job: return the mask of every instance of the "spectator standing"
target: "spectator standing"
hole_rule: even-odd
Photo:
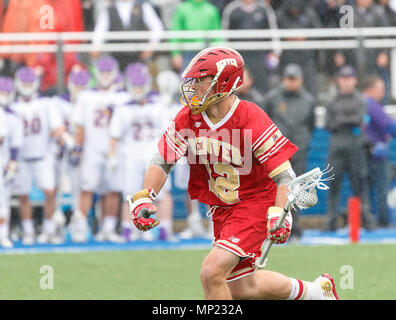
[[[109,40],[105,41],[104,33],[111,31],[151,31],[148,41],[147,50],[140,52],[113,52],[111,54],[117,61],[122,72],[128,64],[135,62],[148,60],[152,57],[154,52],[150,45],[159,42],[161,38],[161,34],[163,30],[163,25],[160,19],[151,4],[145,1],[139,0],[117,0],[105,8],[100,13],[94,31],[93,44],[98,45],[105,43],[122,43],[122,40]],[[100,52],[92,52],[93,58],[98,58]],[[131,42],[129,39],[127,42]]]
[[[374,3],[374,0],[356,0],[352,6],[354,15],[353,20],[355,28],[367,28],[391,26],[391,22],[389,20],[383,7]],[[361,58],[361,62],[358,61],[358,50],[343,50],[341,51],[347,64],[350,64],[356,68],[359,67],[360,73],[377,73],[377,67],[381,68],[386,67],[388,58],[386,51],[377,49],[366,49],[364,53],[366,55]],[[384,56],[386,53],[386,59]]]
[[[363,126],[366,109],[366,102],[363,95],[356,89],[357,81],[355,70],[351,66],[346,66],[341,68],[337,75],[338,94],[328,107],[327,111],[326,128],[331,132],[329,156],[329,164],[334,169],[335,179],[330,181],[330,186],[328,202],[328,218],[325,227],[328,230],[335,230],[340,190],[342,185],[344,174],[349,174],[352,190],[354,196],[360,197],[361,201],[362,226],[369,229],[375,228],[374,219],[372,215],[369,211],[368,190],[368,170],[366,160],[366,140],[361,130]]]
[[[206,0],[186,0],[179,4],[176,9],[173,16],[171,30],[174,31],[190,31],[201,30],[205,31],[214,30],[221,30],[221,21],[218,9],[212,4]],[[171,52],[172,58],[172,65],[176,72],[184,71],[188,64],[198,51],[185,51],[175,50]],[[176,39],[172,39],[172,43],[185,42],[203,42],[203,39],[190,39],[186,40]]]
[[[263,109],[264,105],[264,96],[254,85],[254,80],[249,69],[245,67],[244,74],[244,84],[239,90],[239,96],[241,99],[253,102]]]
[[[220,15],[221,16],[226,6],[234,0],[209,0],[210,2],[218,8]]]
[[[387,204],[387,194],[390,189],[389,172],[389,163],[388,159],[389,153],[389,141],[392,137],[396,137],[396,122],[388,115],[384,111],[384,107],[381,102],[385,94],[385,86],[384,82],[380,77],[373,75],[364,79],[362,87],[367,103],[367,112],[369,120],[364,130],[371,145],[368,155],[369,181],[370,189],[375,192],[375,196],[377,211],[377,221],[379,226],[385,227],[389,226],[389,214]]]
[[[35,1],[27,0],[10,0],[8,6],[4,19],[4,22],[2,28],[2,33],[41,32],[40,25],[40,7],[46,4],[46,0],[39,0]],[[37,59],[37,54],[33,53],[8,53],[1,56],[10,60],[13,65],[10,73],[14,74],[19,65],[33,65]],[[34,41],[27,41],[25,42],[21,42],[18,44],[38,44]],[[5,42],[1,44],[12,44],[12,42]]]
[[[278,19],[278,27],[281,29],[302,29],[321,28],[321,23],[319,17],[309,4],[307,4],[302,0],[297,0],[293,1],[286,1],[282,3],[277,13]],[[316,96],[317,92],[317,69],[316,52],[312,50],[285,50],[281,56],[280,65],[282,70],[286,64],[295,63],[301,66],[304,73],[305,86],[310,93]],[[288,38],[285,40],[296,41],[304,41],[305,37],[300,37],[296,38]]]
[[[172,19],[174,12],[179,4],[180,4],[181,0],[151,0],[152,5],[156,8],[163,23],[166,30],[170,30],[171,28],[172,23]]]
[[[93,0],[82,0],[83,17],[84,23],[85,31],[92,31],[94,30],[95,22],[95,9],[94,5],[95,5]]]
[[[222,17],[222,28],[225,30],[237,30],[278,29],[276,14],[270,5],[266,1],[250,0],[234,0],[225,7]],[[259,90],[264,91],[268,89],[268,76],[274,68],[278,67],[280,51],[279,46],[277,46],[279,39],[274,39],[274,51],[269,53],[270,52],[259,50],[241,51],[246,64],[251,71],[255,85]],[[275,65],[269,64],[265,62],[276,61]],[[254,39],[249,40],[254,42]],[[239,39],[232,39],[236,41]]]
[[[285,136],[300,148],[290,161],[297,176],[305,173],[306,169],[307,156],[315,122],[315,116],[314,112],[315,106],[315,100],[313,96],[304,89],[303,83],[304,81],[303,72],[300,66],[296,64],[288,64],[284,70],[282,83],[279,87],[272,90],[266,95],[263,105],[265,110],[277,126],[284,136]],[[298,238],[301,236],[301,231],[298,225],[298,214],[293,210],[293,225],[292,236]]]
[[[42,28],[41,32],[80,32],[84,31],[84,24],[83,20],[81,0],[46,0],[46,5],[52,8],[54,16],[53,25],[50,24],[50,20],[48,20],[49,24],[48,27]],[[32,66],[40,68],[42,73],[41,80],[41,91],[50,95],[54,94],[56,91],[58,82],[57,65],[56,55],[53,53],[39,53],[37,56],[37,61]],[[67,84],[67,77],[74,65],[79,64],[79,59],[77,53],[73,52],[65,52],[63,55],[64,62],[63,79],[63,83]],[[64,41],[63,44],[77,43],[80,41]],[[54,42],[47,42],[50,44],[54,44]]]
[[[391,0],[378,0],[378,5],[382,6],[384,8],[385,14],[387,18],[388,22],[390,26],[396,26],[396,14],[395,10],[391,7]]]

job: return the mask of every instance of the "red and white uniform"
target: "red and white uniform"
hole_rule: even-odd
[[[184,107],[177,115],[162,137],[158,145],[159,151],[168,163],[173,163],[183,156],[187,156],[190,167],[189,192],[192,199],[197,199],[201,202],[210,205],[213,214],[214,234],[216,244],[244,258],[234,269],[227,280],[231,281],[254,271],[254,261],[260,254],[260,247],[267,234],[266,219],[268,207],[274,205],[277,186],[269,176],[272,171],[291,158],[298,148],[285,137],[281,133],[265,112],[256,105],[236,98],[234,103],[228,114],[220,122],[213,124],[205,112],[193,115],[188,107]]]

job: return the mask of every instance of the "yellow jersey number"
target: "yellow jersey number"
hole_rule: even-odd
[[[236,203],[240,201],[238,189],[240,185],[239,173],[237,169],[230,165],[222,163],[216,163],[212,165],[205,161],[205,165],[208,171],[209,177],[209,190],[214,193],[219,199],[228,204],[232,204]],[[216,178],[213,178],[212,173],[212,167],[214,172],[220,176]]]

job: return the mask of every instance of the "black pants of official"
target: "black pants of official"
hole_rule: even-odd
[[[361,212],[362,226],[366,228],[374,228],[374,218],[370,211],[369,196],[367,155],[364,137],[351,134],[333,134],[330,141],[329,159],[329,163],[333,168],[335,179],[330,181],[329,185],[328,210],[327,222],[325,228],[332,230],[336,230],[336,221],[338,214],[338,208],[340,197],[340,193],[344,176],[346,173],[349,177],[353,195],[361,198]]]

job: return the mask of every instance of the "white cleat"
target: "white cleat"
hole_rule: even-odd
[[[71,235],[72,241],[72,242],[77,243],[86,243],[88,241],[87,234],[84,232],[76,232]]]
[[[118,233],[112,232],[107,234],[107,240],[113,243],[125,243],[126,241],[126,239],[120,235],[116,234]]]
[[[140,232],[136,230],[136,231],[131,232],[130,239],[130,241],[137,241],[141,239],[142,239],[142,232]]]
[[[147,241],[154,241],[155,239],[155,237],[153,233],[149,231],[146,231],[145,233],[144,231],[141,237],[142,240]]]
[[[0,247],[7,248],[12,248],[14,246],[12,241],[8,238],[7,237],[0,240]]]
[[[204,238],[207,239],[211,238],[209,234],[203,229],[197,229],[187,228],[179,234],[179,238],[182,239]]]
[[[49,235],[45,233],[41,233],[37,238],[37,243],[42,244],[49,243],[49,239],[50,237]]]
[[[33,245],[35,243],[35,239],[33,234],[24,234],[22,239],[22,243],[25,245]]]
[[[58,228],[59,227],[63,228],[66,222],[66,218],[64,213],[60,210],[56,210],[53,215],[52,218],[52,219]]]
[[[316,284],[319,286],[320,292],[321,300],[340,300],[336,291],[334,279],[332,278],[330,274],[326,273],[321,275],[312,282]]]
[[[94,236],[95,241],[102,242],[106,241],[107,239],[106,235],[104,231],[99,231],[95,236],[95,238]]]
[[[126,242],[125,238],[118,234],[114,232],[109,232],[99,231],[95,237],[95,240],[99,242],[110,241],[108,242],[117,243],[124,243]]]
[[[75,211],[72,216],[71,219],[69,226],[72,242],[79,243],[84,243],[88,241],[88,226],[87,219],[81,212],[77,211]]]
[[[63,243],[63,238],[54,234],[53,234],[41,233],[37,238],[37,243],[42,244],[59,244]]]

